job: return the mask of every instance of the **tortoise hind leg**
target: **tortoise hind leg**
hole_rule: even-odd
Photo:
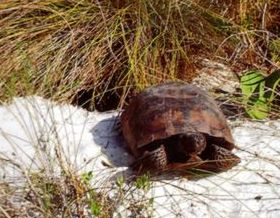
[[[143,156],[136,160],[134,164],[133,162],[132,169],[139,173],[136,174],[140,174],[147,171],[157,173],[155,172],[160,172],[166,169],[168,162],[166,153],[164,145],[161,145],[160,147],[152,151],[146,151],[143,155]]]

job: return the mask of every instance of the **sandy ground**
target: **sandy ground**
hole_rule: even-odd
[[[117,123],[118,112],[109,112],[105,113],[89,112],[79,108],[68,105],[59,105],[39,97],[29,97],[27,98],[15,98],[11,104],[0,107],[0,182],[9,182],[19,185],[25,182],[24,173],[44,169],[45,173],[59,175],[61,167],[82,173],[92,171],[95,176],[92,185],[100,188],[111,185],[112,197],[114,197],[114,187],[115,179],[121,175],[130,176],[131,172],[128,167],[133,162],[133,158],[125,149],[125,145],[119,131]],[[129,209],[130,203],[145,199],[149,201],[151,207],[149,211],[153,217],[259,217],[280,217],[280,121],[258,121],[254,122],[242,121],[236,121],[230,123],[235,141],[239,148],[235,152],[242,160],[240,164],[229,171],[194,181],[190,181],[185,178],[159,178],[151,184],[151,188],[146,192],[133,189],[128,193],[115,212],[115,217],[123,217],[134,216]],[[147,216],[145,211],[143,216]]]

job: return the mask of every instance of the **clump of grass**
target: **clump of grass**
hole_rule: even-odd
[[[61,101],[66,101],[82,105],[89,109],[107,110],[122,106],[128,95],[149,85],[168,80],[181,80],[190,81],[195,76],[199,61],[202,57],[218,58],[229,62],[239,69],[243,69],[251,65],[269,68],[276,65],[270,59],[276,56],[275,49],[271,52],[268,48],[272,41],[277,39],[278,27],[277,22],[279,5],[273,1],[269,2],[257,1],[236,2],[228,1],[175,1],[128,1],[52,0],[45,2],[40,1],[16,2],[8,0],[0,3],[0,58],[1,68],[0,99],[5,100],[15,95],[22,95],[35,94]]]
[[[63,216],[70,217],[111,217],[114,211],[114,206],[116,203],[114,199],[110,199],[106,194],[99,190],[93,189],[90,184],[83,180],[83,177],[71,174],[72,178],[64,175],[55,178],[49,177],[43,173],[30,173],[28,175],[29,183],[26,183],[24,187],[10,185],[7,183],[0,184],[1,190],[0,215],[6,217],[26,217],[30,216],[43,217],[59,217]]]

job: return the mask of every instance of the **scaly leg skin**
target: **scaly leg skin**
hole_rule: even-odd
[[[136,162],[132,165],[133,169],[137,171],[137,174],[141,174],[147,171],[154,173],[160,172],[166,169],[168,161],[167,162],[167,157],[164,145],[161,145],[160,147],[152,151],[146,151],[143,155],[143,156],[136,160]]]
[[[198,168],[216,172],[225,171],[230,169],[239,163],[240,163],[240,158],[232,153],[231,151],[220,146],[213,144],[211,144],[209,148],[208,155],[209,160],[205,160],[205,163],[200,167]]]

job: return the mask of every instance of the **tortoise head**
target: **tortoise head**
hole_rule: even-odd
[[[191,133],[184,133],[179,135],[178,138],[178,145],[176,146],[179,146],[180,150],[188,156],[195,155],[199,155],[205,150],[206,146],[206,139],[203,133],[195,133],[189,132]]]

